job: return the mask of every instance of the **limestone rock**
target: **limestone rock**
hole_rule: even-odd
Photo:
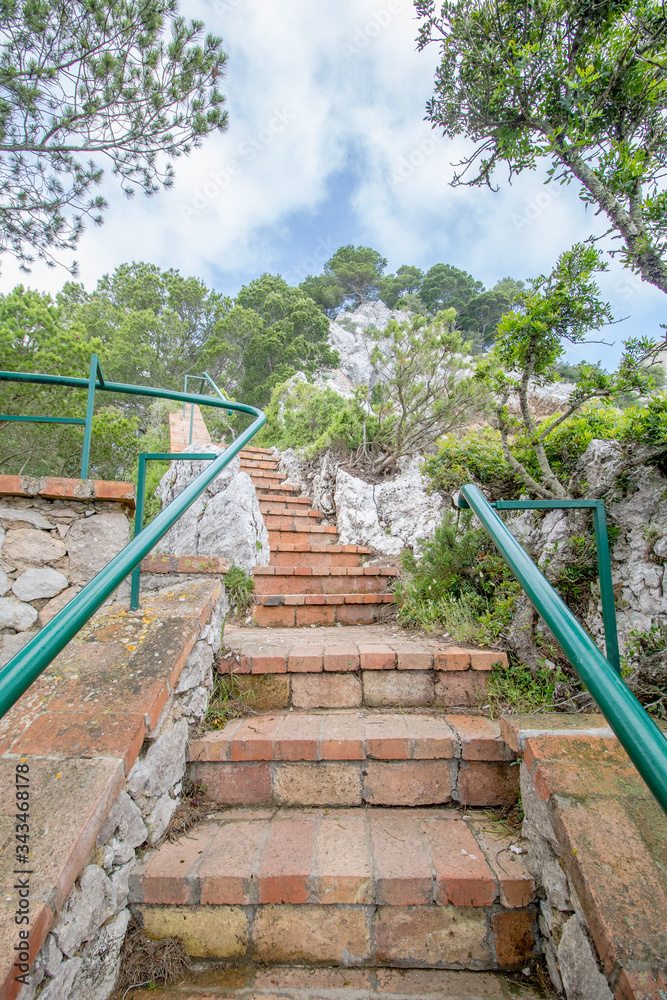
[[[0,568],[0,596],[4,596],[10,588],[10,584],[9,580],[5,571]]]
[[[37,620],[38,614],[37,610],[28,604],[19,602],[10,598],[1,597],[0,600],[0,628],[12,628],[19,632],[27,631]]]
[[[0,506],[0,524],[7,528],[29,525],[35,528],[47,530],[52,529],[53,525],[44,517],[39,512],[27,509],[13,508]]]
[[[200,633],[200,638],[209,644],[214,654],[218,653],[222,644],[222,633],[225,619],[229,610],[229,601],[224,591],[212,613],[210,621],[205,625]]]
[[[85,1000],[106,1000],[113,989],[118,975],[120,964],[120,953],[130,917],[130,911],[125,909],[114,920],[104,926],[95,940],[86,945],[82,953],[81,964],[72,987],[72,998],[85,998]]]
[[[109,877],[115,891],[114,911],[118,914],[127,904],[129,893],[129,882],[131,874],[136,867],[134,859],[130,861],[111,873]]]
[[[185,770],[185,751],[188,735],[188,724],[182,718],[170,731],[161,736],[152,744],[143,760],[137,761],[129,775],[127,784],[128,790],[135,800],[141,794],[158,797],[166,792],[182,778]]]
[[[102,513],[79,519],[72,524],[68,530],[65,539],[70,562],[70,582],[80,584],[87,583],[116,555],[127,545],[130,539],[129,522],[125,515],[120,513]]]
[[[157,845],[164,835],[178,806],[178,800],[170,796],[168,792],[166,792],[159,797],[154,808],[147,821],[149,829],[149,843],[152,845]]]
[[[12,587],[12,591],[20,600],[28,602],[38,599],[47,598],[52,598],[68,587],[67,577],[50,567],[38,568],[34,567],[27,570],[18,577]]]
[[[607,980],[599,970],[593,950],[576,914],[574,914],[564,925],[560,942],[557,950],[559,970],[568,1000],[613,1000],[613,995],[609,987]]]
[[[188,692],[182,699],[181,707],[182,715],[189,719],[202,719],[206,713],[208,703],[209,691],[212,684],[212,680],[210,685],[197,687]]]
[[[395,556],[405,549],[410,547],[419,555],[420,544],[432,535],[442,518],[443,502],[439,496],[428,496],[417,462],[413,462],[401,475],[392,480],[376,484],[367,483],[340,469],[336,475],[335,502],[340,543],[370,546],[384,555]]]
[[[211,686],[204,683],[210,673],[213,661],[213,650],[207,642],[199,640],[195,645],[181,673],[175,690],[175,694],[180,694],[200,685]]]
[[[73,956],[78,950],[83,942],[89,940],[113,913],[112,900],[115,894],[111,883],[102,868],[95,865],[89,865],[84,869],[79,881],[79,887],[75,886],[69,894],[62,911],[60,921],[54,931],[60,950],[69,957]]]
[[[7,531],[2,550],[2,557],[21,570],[33,566],[43,566],[55,562],[65,556],[67,551],[62,541],[45,531],[29,528],[20,528]]]
[[[74,585],[63,591],[49,601],[42,608],[39,613],[39,622],[42,627],[45,625],[81,591],[81,586]]]
[[[3,666],[18,653],[21,648],[33,637],[30,633],[18,633],[13,635],[7,634],[0,637],[0,666]]]
[[[73,983],[81,965],[83,959],[76,957],[64,962],[59,967],[56,975],[40,993],[40,1000],[71,1000],[73,995],[71,991]]]
[[[618,441],[594,439],[590,443],[579,460],[572,481],[580,487],[585,482],[588,487],[583,491],[586,496],[601,497],[610,491],[624,463],[623,447]]]
[[[191,506],[156,546],[156,552],[179,555],[199,555],[223,557],[248,571],[257,565],[268,565],[270,557],[269,541],[254,487],[249,475],[239,471],[240,461],[237,456]],[[175,461],[162,479],[155,494],[161,499],[163,508],[185,489],[209,463],[193,461]],[[219,454],[223,450],[213,446],[204,450]]]
[[[120,793],[100,831],[97,838],[97,844],[102,845],[110,842],[114,852],[114,864],[122,864],[129,860],[134,854],[134,849],[144,843],[148,836],[148,832],[140,811],[128,793],[123,789]]]
[[[339,352],[341,370],[354,387],[362,385],[374,386],[381,379],[370,359],[370,350],[373,345],[362,335],[365,329],[384,330],[392,318],[396,319],[400,322],[409,318],[409,314],[404,311],[392,311],[381,301],[363,302],[354,312],[340,312],[330,324],[329,340],[332,347]]]

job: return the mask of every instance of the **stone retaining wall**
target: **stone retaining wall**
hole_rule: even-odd
[[[132,484],[86,480],[0,476],[0,660],[6,661],[77,594],[85,584],[130,541],[130,520],[134,511],[134,488]]]
[[[164,675],[170,674],[172,691],[156,723],[147,734],[143,747],[96,838],[95,846],[67,898],[31,969],[29,981],[18,994],[18,1000],[81,1000],[107,1000],[114,987],[119,970],[120,952],[130,918],[128,903],[129,884],[135,865],[136,852],[141,846],[154,845],[162,840],[179,804],[186,765],[186,747],[190,724],[201,721],[206,711],[209,692],[212,686],[212,667],[214,656],[220,649],[223,622],[228,609],[224,588],[220,588],[209,619],[203,626],[180,673],[174,679],[170,663],[164,663]]]

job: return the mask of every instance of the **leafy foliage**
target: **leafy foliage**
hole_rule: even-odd
[[[610,375],[594,364],[584,366],[564,412],[538,425],[530,410],[528,396],[530,383],[542,386],[552,384],[559,379],[555,366],[564,353],[563,339],[577,344],[585,341],[586,335],[611,321],[610,306],[599,299],[599,290],[592,278],[593,274],[606,268],[597,250],[584,244],[578,244],[561,255],[551,274],[530,281],[528,290],[519,294],[513,310],[505,314],[500,322],[495,347],[478,367],[477,375],[492,386],[498,400],[496,411],[504,457],[513,471],[536,496],[544,498],[566,497],[569,493],[550,465],[545,446],[546,438],[591,399],[612,399],[619,393],[633,391],[645,393],[654,382],[645,364],[655,358],[657,347],[650,339],[628,340],[617,373]],[[537,464],[537,472],[532,472],[517,454],[510,437],[519,428],[528,443]],[[511,393],[518,394],[521,420],[511,417],[507,404]]]
[[[225,591],[229,599],[232,610],[238,614],[243,614],[252,606],[255,589],[254,578],[242,568],[233,563],[225,576]]]
[[[365,410],[358,398],[346,400],[338,393],[326,387],[321,389],[311,384],[294,380],[276,388],[266,411],[267,421],[259,439],[266,446],[273,446],[279,449],[294,448],[302,451],[310,457],[327,448],[346,454],[356,451],[363,443],[365,426],[368,440],[372,441],[377,428],[377,418]]]
[[[241,717],[249,713],[249,704],[253,697],[253,693],[242,689],[238,677],[234,674],[227,675],[214,672],[213,679],[213,689],[210,696],[206,714],[202,723],[202,730],[219,730],[224,728],[227,723],[233,719]]]
[[[509,624],[520,588],[494,549],[486,533],[481,529],[472,529],[472,515],[462,513],[457,521],[452,513],[447,513],[430,541],[425,544],[419,560],[409,551],[403,558],[404,577],[396,585],[399,621],[403,626],[424,628],[428,631],[446,631],[458,642],[475,642],[481,645],[496,643]]]
[[[199,44],[204,24],[179,17],[176,0],[28,0],[8,0],[0,10],[0,247],[16,257],[25,271],[36,258],[53,265],[55,252],[74,249],[87,217],[99,225],[106,202],[92,193],[103,177],[102,164],[106,159],[128,197],[138,189],[149,195],[173,184],[173,160],[195,148],[208,133],[227,130],[227,113],[221,109],[224,100],[216,85],[226,62],[220,39],[208,34]]]
[[[497,166],[507,164],[510,176],[535,167],[543,156],[551,161],[550,178],[562,183],[579,182],[582,200],[607,216],[611,229],[622,238],[624,262],[646,280],[667,292],[667,197],[663,184],[667,163],[667,78],[665,74],[667,47],[664,7],[652,0],[604,0],[594,3],[570,3],[565,0],[538,0],[529,4],[502,0],[414,0],[421,21],[419,48],[434,42],[440,46],[441,60],[436,73],[434,97],[427,104],[427,119],[450,138],[464,134],[475,142],[474,152],[459,165],[453,184],[492,185]]]
[[[490,675],[487,696],[490,706],[495,712],[506,711],[517,713],[528,713],[554,711],[554,697],[557,685],[566,683],[568,679],[559,667],[552,667],[543,662],[534,669],[520,663],[510,661],[509,666],[493,668]]]

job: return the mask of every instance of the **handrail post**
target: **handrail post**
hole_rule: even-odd
[[[94,409],[95,393],[98,368],[99,368],[99,362],[97,354],[91,354],[88,392],[84,438],[81,465],[81,479],[87,479],[92,431],[92,421]]]
[[[616,617],[607,527],[604,500],[598,500],[593,508],[594,529],[597,553],[598,570],[605,638],[605,646],[608,659],[618,676],[622,676],[621,670]]]
[[[145,453],[140,453],[138,461],[138,470],[135,515],[135,526],[134,537],[136,538],[143,528],[145,492],[146,466],[146,457]],[[130,611],[136,611],[139,607],[140,573],[140,564],[139,562],[131,574],[131,586]]]

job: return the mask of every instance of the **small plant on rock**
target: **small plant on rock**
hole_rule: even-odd
[[[243,615],[252,607],[255,585],[253,577],[242,568],[233,563],[225,576],[225,590],[230,602],[230,610],[237,615]]]

